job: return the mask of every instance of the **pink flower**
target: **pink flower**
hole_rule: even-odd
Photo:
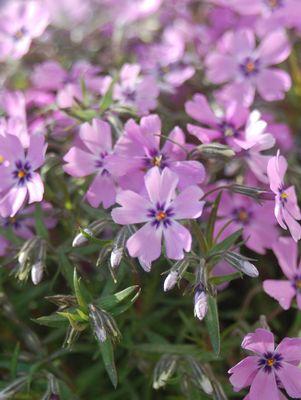
[[[298,246],[295,241],[288,237],[280,237],[273,245],[272,249],[277,257],[280,266],[284,274],[289,280],[265,280],[263,283],[263,287],[266,293],[278,301],[281,306],[286,310],[290,308],[292,300],[296,295],[298,308],[301,309],[301,262],[297,263],[298,251]]]
[[[218,113],[213,111],[204,95],[200,94],[195,94],[191,100],[185,103],[185,109],[187,114],[201,124],[201,126],[190,124],[187,125],[188,132],[195,136],[203,143],[209,143],[213,141],[218,141],[233,146],[234,144],[233,139],[241,137],[243,131],[249,115],[249,110],[235,102],[228,103],[226,107]]]
[[[31,78],[35,88],[48,92],[56,92],[56,101],[59,107],[64,108],[72,107],[75,98],[80,101],[83,101],[82,84],[84,82],[86,88],[93,93],[100,94],[104,94],[108,87],[111,81],[111,77],[104,77],[99,75],[100,69],[83,60],[79,60],[73,65],[70,71],[66,71],[60,64],[55,61],[47,61],[35,67]]]
[[[244,339],[242,343],[242,348],[247,350],[254,354],[245,358],[227,372],[231,373],[230,381],[236,392],[250,386],[250,391],[248,395],[245,399],[252,400],[278,400],[283,397],[279,389],[284,389],[291,398],[301,398],[301,369],[297,368],[301,360],[301,338],[286,338],[281,341],[279,345],[275,348],[274,337],[270,331],[263,329],[256,329],[255,333],[249,333]]]
[[[301,219],[301,215],[299,207],[297,203],[297,199],[294,186],[286,187],[284,183],[284,178],[287,168],[287,160],[282,156],[278,150],[277,156],[271,157],[268,163],[267,170],[271,190],[275,193],[275,208],[274,210],[276,218],[280,226],[285,230],[288,228],[294,240],[297,241],[301,238],[301,225],[296,221]]]
[[[236,194],[231,196],[227,192],[223,192],[222,199],[218,211],[218,215],[223,218],[217,220],[216,225],[216,233],[230,220],[230,224],[223,232],[220,239],[224,239],[231,234],[240,229],[243,229],[242,236],[247,247],[260,254],[265,254],[266,249],[270,248],[277,237],[277,231],[272,209],[268,201],[261,205],[250,198],[245,196]]]
[[[118,141],[115,146],[115,156],[112,158],[111,167],[115,174],[120,176],[120,186],[125,189],[130,189],[139,192],[144,186],[144,176],[145,172],[154,167],[158,167],[162,170],[167,167],[177,174],[179,178],[179,188],[182,189],[187,186],[200,183],[205,179],[205,171],[203,166],[199,161],[185,160],[186,156],[185,149],[189,148],[185,141],[185,137],[183,132],[179,127],[175,127],[170,133],[162,148],[160,148],[161,122],[157,115],[150,115],[142,118],[139,125],[132,119],[125,124],[123,136]]]
[[[216,50],[209,54],[206,60],[207,72],[207,76],[210,81],[216,84],[226,83],[226,85],[219,95],[222,99],[237,101],[245,106],[250,106],[253,102],[256,89],[262,98],[267,101],[280,100],[284,98],[284,93],[289,90],[291,83],[290,76],[283,70],[271,67],[272,65],[281,63],[289,56],[291,49],[286,34],[281,30],[277,30],[265,36],[258,47],[259,48],[255,48],[255,35],[251,30],[245,29],[227,32],[222,38]]]
[[[125,64],[120,71],[120,80],[115,84],[113,92],[113,99],[119,101],[121,105],[131,107],[140,115],[148,114],[150,110],[153,110],[157,104],[157,99],[159,92],[155,78],[151,76],[143,76],[140,74],[141,68],[138,64]]]
[[[1,9],[0,28],[0,60],[4,60],[7,58],[11,58],[18,59],[28,52],[30,46],[33,39],[42,35],[46,28],[49,22],[48,19],[49,18],[47,10],[39,2],[30,0],[25,2],[21,1],[9,1],[7,6],[3,9]]]
[[[190,252],[192,239],[189,231],[183,226],[176,221],[180,219],[197,219],[202,213],[204,202],[199,200],[203,194],[202,190],[196,186],[191,186],[186,188],[176,197],[176,190],[179,180],[176,174],[166,167],[161,174],[159,168],[152,168],[145,176],[145,183],[147,194],[148,195],[144,197],[132,191],[127,190],[122,192],[117,195],[116,202],[122,206],[112,210],[112,218],[116,223],[124,225],[146,223],[137,232],[128,239],[127,244],[127,248],[131,257],[138,257],[141,264],[145,269],[149,270],[152,262],[161,256],[161,248],[162,234],[164,236],[166,253],[167,257],[173,259],[178,260],[184,258],[184,251]]]
[[[81,177],[96,174],[95,177],[86,194],[88,202],[94,207],[98,207],[101,202],[106,209],[115,203],[115,198],[116,192],[114,179],[109,171],[108,162],[112,148],[111,128],[108,123],[99,119],[93,119],[92,124],[84,123],[80,128],[79,136],[83,144],[83,149],[75,146],[70,149],[68,153],[64,157],[64,161],[68,164],[64,165],[65,172],[76,177]]]
[[[1,162],[0,169],[1,178],[0,185],[0,215],[3,217],[12,217],[17,213],[24,203],[28,196],[28,203],[39,202],[43,200],[44,186],[40,176],[36,171],[44,162],[47,145],[45,143],[43,136],[33,135],[30,138],[30,143],[26,152],[17,136],[8,134],[5,136],[0,136],[0,158]]]

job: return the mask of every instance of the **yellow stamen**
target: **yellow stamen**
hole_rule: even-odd
[[[18,178],[21,179],[25,177],[26,176],[26,172],[24,170],[20,170],[18,173]]]
[[[250,73],[254,71],[255,70],[255,66],[254,62],[250,61],[246,64],[246,69],[248,73]]]
[[[159,222],[160,221],[166,218],[166,213],[162,211],[159,211],[156,216],[156,218]]]
[[[299,280],[297,280],[296,283],[295,282],[297,288],[300,289],[301,289],[301,279]]]
[[[248,213],[246,211],[242,210],[240,212],[239,210],[238,216],[239,220],[244,221],[246,221],[248,218]]]
[[[275,361],[273,358],[271,358],[267,360],[267,364],[270,368],[271,367],[274,365]]]
[[[5,159],[4,158],[1,154],[0,156],[0,166],[4,161]]]
[[[162,158],[161,154],[160,156],[157,156],[152,159],[152,164],[155,166],[160,167]]]
[[[282,199],[287,199],[288,198],[288,194],[286,192],[282,192],[280,196]]]

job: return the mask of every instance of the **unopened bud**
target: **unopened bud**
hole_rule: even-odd
[[[208,308],[207,297],[206,293],[202,290],[197,290],[195,294],[194,301],[194,314],[199,320],[203,320],[207,313]]]
[[[105,342],[108,336],[114,341],[118,341],[121,335],[119,330],[113,317],[108,313],[104,310],[97,308],[95,305],[91,304],[89,306],[89,315],[94,334],[101,343]]]
[[[25,263],[28,258],[30,254],[30,253],[35,246],[38,240],[36,237],[34,238],[27,240],[20,250],[18,256],[18,261],[21,265]]]
[[[119,266],[122,259],[123,252],[123,248],[114,248],[111,253],[110,259],[110,263],[112,268],[117,268]]]
[[[241,255],[234,252],[229,252],[225,254],[225,260],[231,265],[239,271],[253,278],[259,277],[259,273],[256,267],[244,257]]]
[[[234,193],[238,193],[252,198],[258,201],[261,200],[273,200],[276,196],[271,192],[266,191],[260,188],[246,186],[244,185],[234,184],[230,186],[230,190]]]
[[[42,279],[44,271],[44,263],[41,261],[39,261],[32,266],[31,272],[31,276],[32,282],[36,285],[40,283]]]
[[[170,290],[173,289],[177,282],[178,278],[178,272],[172,270],[167,276],[164,282],[164,290],[165,292]]]
[[[105,227],[108,223],[108,221],[106,220],[99,220],[92,222],[89,226],[85,228],[77,235],[75,237],[72,243],[72,247],[77,247],[85,243],[89,240],[89,237],[94,237],[100,233]]]
[[[209,144],[204,144],[197,146],[196,151],[210,158],[211,157],[218,157],[218,158],[222,157],[226,158],[230,158],[235,156],[235,152],[229,146],[218,143],[211,143]]]

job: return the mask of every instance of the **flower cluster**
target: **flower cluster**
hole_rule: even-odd
[[[300,127],[301,71],[300,63],[301,5],[299,0],[209,0],[202,2],[187,0],[12,0],[0,4],[0,55],[2,88],[0,94],[0,260],[1,264],[0,285],[6,291],[3,295],[4,312],[20,330],[24,327],[11,310],[8,298],[12,292],[9,282],[30,280],[42,290],[26,295],[30,311],[37,296],[44,296],[60,308],[54,315],[38,317],[38,323],[65,330],[65,345],[70,348],[83,332],[90,329],[99,343],[106,371],[113,385],[118,386],[112,347],[122,338],[115,317],[127,311],[142,292],[144,300],[135,304],[137,314],[157,315],[158,310],[142,303],[151,299],[164,317],[156,326],[167,323],[165,315],[176,314],[175,323],[183,323],[178,340],[172,331],[131,323],[133,331],[139,330],[142,350],[150,351],[143,340],[149,340],[162,356],[154,368],[154,388],[159,389],[170,382],[181,383],[177,388],[185,398],[197,398],[196,390],[214,398],[225,399],[226,395],[219,381],[220,368],[207,364],[223,350],[225,363],[236,358],[233,337],[246,334],[241,347],[253,353],[230,369],[230,380],[235,392],[251,387],[245,399],[279,400],[285,398],[284,391],[292,398],[301,398],[301,341],[297,338],[284,338],[276,348],[268,323],[281,335],[300,335],[300,318],[284,329],[289,320],[272,321],[285,310],[293,317],[294,309],[301,310],[301,268],[298,242],[301,238],[301,212],[298,204],[300,187],[300,141],[295,137]],[[22,380],[1,385],[0,398],[20,391],[32,380],[38,365],[46,365],[39,377],[48,380],[46,392],[31,397],[49,399],[74,398],[53,381],[64,378],[65,372],[57,371],[53,353],[44,361],[49,349],[39,350],[53,339],[49,336],[35,347],[44,358],[39,359],[15,349],[8,376]],[[174,289],[189,299],[187,313],[182,311],[180,301],[168,292]],[[18,357],[22,360],[35,359],[33,368],[15,367]],[[263,301],[248,314],[246,308],[257,294]],[[25,327],[26,346],[33,345],[36,335]],[[128,391],[131,398],[140,398],[145,391],[135,388]],[[149,360],[141,359],[138,368],[151,371]],[[128,334],[124,348],[131,350],[135,340]],[[244,296],[244,291],[248,292],[240,310],[237,300]],[[166,277],[158,289],[158,272]],[[59,295],[55,290],[71,290],[72,294]],[[252,324],[264,326],[248,334]],[[163,349],[169,339],[174,347]],[[86,398],[98,398],[92,390]],[[124,387],[131,380],[125,373]],[[31,372],[23,382],[24,370]],[[242,287],[233,281],[242,278]]]

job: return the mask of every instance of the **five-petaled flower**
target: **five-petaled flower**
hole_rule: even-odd
[[[244,388],[250,386],[250,391],[245,400],[256,400],[285,399],[279,389],[284,389],[293,398],[301,398],[301,369],[297,368],[301,360],[301,338],[286,338],[281,341],[279,345],[275,348],[274,337],[270,331],[263,329],[256,329],[255,333],[249,333],[244,339],[242,343],[242,348],[250,351],[255,354],[247,357],[229,370],[231,375],[230,379],[235,391],[239,391]]]
[[[200,201],[203,194],[202,190],[196,186],[190,186],[186,188],[176,196],[176,190],[179,180],[176,174],[166,167],[161,174],[158,167],[150,170],[145,176],[145,186],[147,193],[146,197],[129,190],[123,191],[117,195],[116,201],[122,206],[112,210],[112,217],[115,222],[123,225],[145,223],[137,232],[128,239],[127,246],[129,253],[132,257],[138,257],[142,265],[149,271],[152,261],[156,260],[161,255],[161,249],[162,235],[164,236],[166,253],[168,258],[178,260],[184,258],[184,251],[190,252],[192,239],[189,231],[184,226],[177,222],[177,220],[198,218],[202,213],[204,201]]]
[[[275,210],[274,210],[276,218],[280,226],[284,229],[288,228],[294,240],[297,241],[301,238],[301,225],[296,220],[301,220],[301,213],[298,205],[294,186],[285,187],[284,178],[287,168],[287,162],[285,158],[281,156],[279,150],[277,155],[270,158],[267,168],[267,172],[271,189],[275,195]]]
[[[12,217],[17,213],[24,203],[28,195],[28,203],[39,202],[43,200],[44,186],[40,176],[36,171],[44,162],[47,145],[45,143],[44,137],[39,135],[31,135],[28,149],[25,151],[18,137],[8,134],[4,136],[0,136],[0,147],[2,156],[5,160],[0,167],[1,178],[0,185],[0,215],[3,217]]]

